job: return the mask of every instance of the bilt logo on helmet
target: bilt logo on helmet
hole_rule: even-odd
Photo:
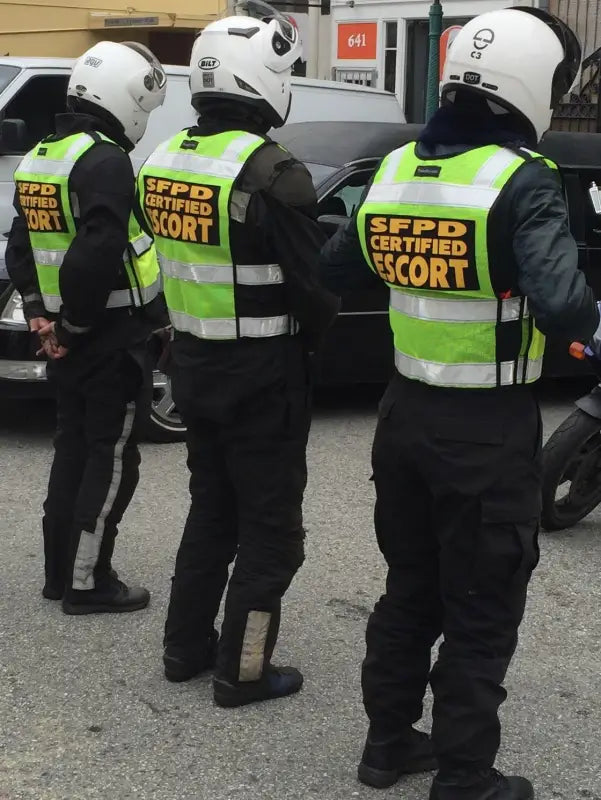
[[[211,57],[203,57],[199,62],[199,66],[201,70],[213,70],[220,66],[220,62],[217,58]]]
[[[92,56],[87,56],[84,62],[85,66],[90,66],[96,68],[100,66],[103,62],[103,60]]]
[[[480,30],[474,35],[473,44],[474,49],[471,54],[471,58],[478,60],[482,58],[482,52],[486,50],[495,40],[495,35],[493,31],[485,28]]]

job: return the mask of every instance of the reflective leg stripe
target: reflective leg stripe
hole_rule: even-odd
[[[496,300],[475,299],[463,300],[457,299],[451,300],[427,297],[422,297],[392,289],[390,296],[390,307],[394,310],[413,318],[449,322],[491,322],[496,323],[498,318],[498,304]],[[520,320],[522,298],[516,297],[503,300],[501,306],[501,322]],[[526,303],[524,309],[524,317],[529,316]]]
[[[170,309],[169,313],[172,324],[177,331],[190,333],[204,339],[227,340],[238,338],[238,324],[240,337],[257,338],[265,338],[273,336],[289,334],[291,331],[290,316],[283,316],[262,318],[240,317],[237,324],[236,319],[199,319],[182,312]]]
[[[247,619],[241,652],[238,681],[243,682],[256,681],[260,679],[263,671],[265,647],[271,619],[271,612],[250,611]]]
[[[408,378],[417,379],[434,386],[466,388],[493,388],[497,386],[497,363],[467,364],[444,364],[419,360],[395,350],[395,365],[399,372]],[[524,359],[520,357],[519,361],[502,362],[500,366],[500,384],[504,386],[523,382],[524,368]],[[543,359],[527,361],[526,376],[526,382],[532,382],[541,376]]]
[[[103,537],[105,521],[111,511],[121,482],[123,465],[122,461],[123,449],[131,434],[136,410],[135,401],[127,404],[123,427],[119,438],[114,446],[113,457],[113,466],[111,478],[104,503],[97,518],[94,532],[81,531],[78,549],[76,554],[72,584],[73,590],[91,590],[95,588],[94,575],[94,569],[97,564]]]
[[[367,197],[366,203],[378,203],[427,205],[490,209],[500,193],[499,189],[470,185],[463,185],[437,182],[433,183],[406,182],[402,183],[387,184],[379,183],[372,186]]]
[[[164,274],[172,278],[203,284],[234,284],[234,267],[225,265],[207,265],[191,264],[159,257],[159,263]],[[268,264],[264,265],[236,265],[235,269],[236,275],[236,282],[243,285],[267,285],[280,284],[284,282],[284,277],[280,266],[276,264]]]

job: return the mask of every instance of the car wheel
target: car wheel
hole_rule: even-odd
[[[186,427],[177,411],[172,397],[170,377],[156,370],[153,374],[153,399],[146,432],[147,438],[151,441],[159,443],[167,443],[185,441]]]

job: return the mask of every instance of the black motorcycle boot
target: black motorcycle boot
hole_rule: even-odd
[[[438,765],[429,735],[411,728],[401,734],[391,735],[380,735],[370,727],[358,771],[358,781],[375,788],[388,788],[397,782],[402,775],[432,771],[437,769]]]
[[[167,680],[175,683],[188,681],[206,671],[214,668],[216,663],[218,643],[218,632],[214,630],[204,646],[193,649],[176,646],[172,644],[165,646],[163,655],[164,671]]]
[[[255,702],[282,698],[297,693],[303,685],[303,677],[299,670],[292,667],[276,667],[268,664],[264,669],[261,679],[257,681],[231,683],[216,676],[213,682],[215,703],[219,706],[226,708],[240,707]]]
[[[440,774],[434,779],[429,796],[430,800],[534,800],[534,790],[532,785],[526,778],[515,776],[507,777],[494,768],[481,773],[449,773],[446,777]]]
[[[146,608],[150,600],[150,594],[144,587],[129,587],[121,581],[110,575],[103,580],[98,582],[95,589],[82,591],[78,590],[67,589],[63,598],[63,610],[66,615],[82,615],[102,613],[124,613],[136,611]]]
[[[42,593],[43,597],[50,600],[60,600],[63,598],[65,591],[65,582],[47,577]],[[117,580],[119,575],[117,573],[112,567],[109,571],[109,576]]]

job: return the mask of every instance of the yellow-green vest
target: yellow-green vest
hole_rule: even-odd
[[[70,175],[78,160],[99,142],[111,140],[100,134],[77,133],[57,140],[49,139],[42,141],[24,157],[14,176],[20,203],[26,218],[41,294],[47,313],[59,313],[62,304],[59,285],[59,272],[65,256],[75,237],[78,227],[79,203],[69,184]],[[159,269],[152,238],[145,233],[132,212],[129,222],[129,244],[124,256],[123,281],[110,293],[106,308],[114,308],[145,305],[153,300],[159,292]]]
[[[264,143],[264,138],[241,131],[232,131],[204,137],[192,136],[183,131],[159,147],[148,159],[140,171],[138,181],[140,204],[154,234],[166,302],[174,329],[209,340],[232,340],[245,337],[260,338],[294,333],[294,323],[286,312],[283,271],[278,264],[238,264],[233,261],[230,240],[230,225],[233,218],[243,222],[244,213],[238,214],[235,208],[249,199],[235,189],[236,181],[248,160]],[[245,299],[244,304],[239,300],[243,288]],[[276,313],[264,314],[265,307]]]
[[[490,211],[506,185],[527,159],[543,157],[525,150],[524,154],[494,145],[481,147],[452,157],[424,160],[417,157],[415,141],[391,153],[382,163],[356,219],[364,256],[372,268],[390,286],[390,322],[394,338],[396,368],[402,375],[439,387],[488,388],[533,382],[541,376],[545,340],[536,328],[525,297],[510,295],[511,286],[504,287],[500,297],[495,293],[489,265],[488,239]],[[511,259],[511,239],[506,242]]]

